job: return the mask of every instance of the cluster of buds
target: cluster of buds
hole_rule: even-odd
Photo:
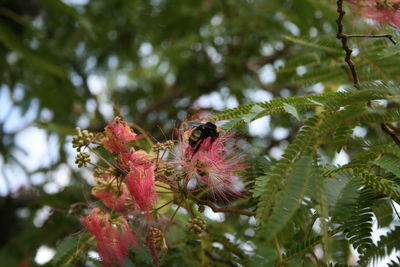
[[[196,234],[200,234],[204,232],[206,229],[206,223],[204,219],[198,216],[195,217],[188,220],[189,223],[186,226],[189,232]]]
[[[174,147],[174,142],[171,140],[169,140],[163,143],[160,143],[160,142],[156,144],[155,143],[152,147],[152,151],[157,153],[157,152],[166,150],[171,149]]]
[[[129,248],[134,248],[137,243],[143,244],[149,248],[155,264],[159,264],[159,251],[167,249],[165,233],[169,226],[162,226],[163,218],[159,211],[165,204],[157,208],[158,195],[162,193],[164,198],[163,202],[170,203],[174,202],[183,207],[189,207],[196,202],[197,197],[201,194],[212,192],[216,196],[227,199],[228,194],[240,194],[233,186],[234,178],[246,167],[239,163],[240,157],[230,147],[225,144],[230,136],[220,136],[216,131],[216,127],[211,127],[211,132],[202,132],[202,128],[179,131],[180,138],[177,145],[172,140],[152,145],[150,153],[137,147],[138,143],[132,142],[144,137],[135,133],[126,122],[117,116],[112,122],[108,123],[103,134],[96,135],[98,140],[93,142],[94,134],[78,129],[78,135],[74,136],[73,145],[80,153],[76,156],[76,163],[80,168],[90,163],[94,166],[94,176],[96,183],[92,189],[92,195],[100,200],[102,205],[96,207],[86,217],[81,217],[81,221],[84,226],[95,238],[99,254],[105,266],[118,264],[122,265],[123,260],[129,253]],[[207,228],[204,220],[191,212],[192,216],[187,227],[190,233],[200,234]],[[132,229],[136,226],[127,222],[138,222],[137,229],[147,229],[146,238],[141,242],[133,238]],[[89,153],[80,152],[82,147],[87,147],[89,151],[93,151],[105,164],[91,163]],[[90,144],[98,144],[109,152],[107,156],[96,152],[97,147],[89,147]],[[201,206],[198,212],[203,212],[205,207]],[[167,221],[172,222],[176,213]],[[153,227],[160,224],[161,228]]]
[[[86,165],[91,162],[90,156],[91,155],[85,152],[81,152],[79,153],[78,153],[75,160],[75,164],[77,164],[79,168],[88,166]]]
[[[173,165],[171,164],[160,164],[157,166],[156,175],[159,176],[163,176],[167,177],[171,176],[174,172],[175,169]]]
[[[77,135],[73,136],[72,145],[73,148],[76,148],[78,152],[81,152],[82,147],[86,147],[90,145],[94,138],[94,134],[90,132],[87,130],[81,130],[78,126],[76,129],[78,133]]]

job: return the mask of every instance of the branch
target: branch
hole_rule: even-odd
[[[387,38],[395,45],[398,43],[394,40],[392,35],[390,34],[384,34],[382,35],[346,35],[348,39],[349,38]]]
[[[395,143],[399,146],[400,146],[400,140],[397,136],[385,123],[381,123],[381,129],[390,136]]]
[[[337,0],[337,11],[339,15],[336,21],[338,26],[338,31],[336,37],[342,42],[342,47],[346,54],[345,57],[345,61],[348,65],[350,69],[354,85],[358,89],[360,89],[358,74],[355,67],[354,63],[351,58],[352,50],[348,45],[348,38],[388,38],[393,44],[397,44],[392,35],[388,34],[378,35],[348,35],[343,32],[344,30],[343,23],[343,19],[345,15],[345,11],[343,9],[343,0]],[[400,147],[400,140],[397,136],[394,131],[391,130],[389,126],[384,123],[381,123],[381,129],[390,136],[395,143]],[[372,104],[368,101],[368,106],[372,108]]]
[[[250,216],[255,216],[256,214],[256,212],[254,212],[242,210],[231,208],[220,208],[216,206],[215,205],[212,201],[208,200],[202,200],[192,195],[189,195],[189,198],[196,202],[197,204],[206,205],[210,207],[214,212],[226,212],[230,213],[243,215]]]
[[[346,54],[345,57],[345,61],[348,65],[350,69],[352,76],[354,85],[356,88],[360,88],[360,86],[358,76],[355,65],[351,58],[352,51],[353,50],[349,48],[348,43],[348,35],[344,34],[343,31],[343,19],[345,15],[345,11],[343,9],[343,0],[338,0],[337,3],[337,11],[339,15],[337,20],[336,21],[336,22],[338,26],[338,31],[336,37],[341,41],[343,50],[344,50]]]

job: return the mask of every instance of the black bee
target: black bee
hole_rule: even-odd
[[[214,124],[210,122],[204,123],[196,123],[192,122],[187,124],[190,126],[195,126],[195,127],[192,131],[189,137],[189,145],[195,149],[193,153],[196,153],[199,149],[204,140],[209,137],[211,138],[211,142],[215,141],[215,139],[219,137],[219,133],[217,130],[217,126]]]

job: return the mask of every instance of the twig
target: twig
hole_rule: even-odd
[[[338,26],[338,29],[336,37],[341,41],[343,50],[345,51],[345,61],[348,65],[350,69],[354,85],[358,89],[360,89],[358,74],[355,67],[354,63],[351,58],[352,50],[348,45],[348,38],[388,38],[392,43],[396,45],[397,43],[393,38],[393,36],[389,34],[377,35],[348,35],[344,33],[343,20],[346,13],[343,9],[343,0],[337,0],[337,11],[339,15],[336,21]],[[400,140],[395,133],[385,123],[381,123],[381,129],[390,136],[395,143],[400,146]],[[368,106],[372,108],[371,102],[368,102]]]
[[[170,218],[170,219],[165,227],[164,231],[165,233],[172,222],[178,211],[181,207],[182,204],[184,200],[184,198],[179,204],[178,206],[171,217]]]
[[[283,258],[282,253],[278,239],[275,237],[274,239],[274,243],[277,251],[278,257],[278,266],[281,266],[282,262],[283,262]]]
[[[387,38],[395,45],[398,43],[396,42],[391,34],[383,34],[381,35],[346,35],[348,39],[349,38]]]
[[[400,146],[400,140],[397,136],[385,123],[381,123],[381,129],[389,135],[396,144]]]
[[[209,206],[214,212],[226,212],[230,213],[243,215],[250,216],[255,216],[256,214],[256,212],[254,212],[242,210],[231,208],[219,208],[214,205],[214,203],[209,200],[203,200],[199,199],[192,195],[189,195],[189,198],[195,201],[196,203]]]
[[[174,201],[172,200],[171,200],[167,202],[166,203],[159,207],[158,207],[151,212],[153,212],[157,211],[162,208],[168,205]]]
[[[343,29],[343,19],[345,15],[345,11],[343,9],[343,0],[338,0],[337,3],[337,11],[339,15],[338,20],[337,18],[336,22],[338,26],[338,31],[336,37],[341,41],[343,50],[344,50],[346,54],[345,57],[345,61],[348,65],[350,69],[352,75],[354,86],[359,89],[360,87],[358,76],[355,65],[351,58],[352,51],[353,50],[349,48],[348,43],[348,35],[344,34]]]

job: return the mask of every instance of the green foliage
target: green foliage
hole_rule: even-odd
[[[372,188],[376,191],[389,197],[394,200],[398,202],[400,202],[400,186],[396,185],[393,181],[376,176],[372,175],[361,170],[357,170],[357,172],[363,184],[364,184]]]
[[[293,216],[294,214],[300,206],[308,187],[311,182],[315,182],[312,176],[312,156],[306,154],[295,163],[291,173],[285,183],[286,183],[284,189],[280,192],[279,199],[275,201],[275,205],[274,210],[264,223],[262,232],[266,239],[270,239],[274,237],[283,229]]]
[[[212,117],[213,120],[229,120],[242,117],[252,114],[251,121],[257,118],[268,115],[279,113],[286,113],[285,105],[289,105],[299,110],[305,110],[315,108],[321,106],[331,111],[350,104],[360,103],[364,103],[368,101],[379,99],[385,99],[389,92],[384,85],[374,84],[369,84],[369,89],[358,91],[351,91],[339,92],[310,96],[301,96],[276,99],[270,101],[244,105],[239,106],[239,107],[222,111]],[[254,107],[259,107],[264,110],[257,109],[257,114],[253,115],[255,112]]]
[[[83,251],[82,248],[87,247],[86,241],[87,243],[90,236],[86,235],[84,236],[78,235],[72,238],[68,238],[59,243],[57,247],[57,251],[54,257],[51,262],[51,266],[61,266],[72,265],[76,261],[78,257],[82,257],[82,254],[87,251]],[[77,256],[77,251],[79,253]]]
[[[352,214],[344,223],[344,230],[349,241],[358,252],[362,254],[364,252],[372,245],[371,232],[372,234],[372,224],[373,216],[371,207],[373,194],[372,190],[366,188],[366,189],[361,190],[359,198],[351,214]]]
[[[55,0],[25,1],[5,0],[0,9],[0,127],[1,197],[0,262],[6,266],[22,266],[35,257],[39,247],[45,245],[58,251],[49,265],[56,266],[102,264],[86,254],[95,247],[88,234],[71,235],[82,229],[79,219],[95,201],[90,192],[91,175],[72,166],[70,150],[71,135],[76,126],[100,132],[113,115],[122,115],[153,143],[177,136],[175,127],[197,115],[198,108],[212,111],[209,120],[221,125],[223,132],[237,131],[239,153],[244,153],[248,170],[242,174],[245,197],[229,203],[214,201],[219,208],[237,208],[256,213],[256,221],[243,215],[224,213],[223,222],[207,219],[207,232],[200,236],[188,235],[183,226],[187,223],[188,215],[179,213],[167,236],[168,251],[159,252],[163,266],[273,266],[346,266],[351,255],[350,245],[360,253],[359,265],[376,264],[393,252],[399,253],[399,220],[391,203],[400,203],[400,148],[382,128],[383,122],[399,137],[400,129],[399,45],[394,46],[385,38],[349,38],[349,45],[360,82],[359,88],[354,88],[341,44],[336,38],[336,1],[305,0],[227,1],[68,1]],[[384,34],[390,29],[366,23],[345,0],[345,34]],[[126,266],[152,266],[151,255],[143,243],[126,260]],[[380,228],[391,229],[376,245],[372,242],[372,224],[375,217]],[[248,125],[262,117],[268,121],[263,134],[253,134]],[[349,161],[342,165],[334,165],[338,152],[345,153]],[[37,223],[40,211],[52,210],[42,224]],[[323,248],[323,257],[315,257],[316,248]],[[166,220],[173,211],[167,206]],[[43,155],[32,153],[47,148]]]
[[[267,218],[271,215],[271,209],[273,205],[276,194],[286,186],[287,178],[292,170],[295,163],[306,151],[311,142],[311,146],[315,140],[313,136],[318,125],[318,117],[311,117],[306,122],[296,139],[285,151],[285,153],[279,161],[273,166],[268,174],[268,181],[263,189],[263,193],[259,200],[257,208],[257,220],[261,223],[265,222]]]
[[[380,236],[380,239],[377,244],[370,247],[366,253],[360,257],[359,262],[360,266],[364,266],[371,262],[375,264],[381,259],[386,256],[390,254],[395,250],[399,250],[400,243],[398,241],[400,237],[400,226],[395,228],[385,235]]]

